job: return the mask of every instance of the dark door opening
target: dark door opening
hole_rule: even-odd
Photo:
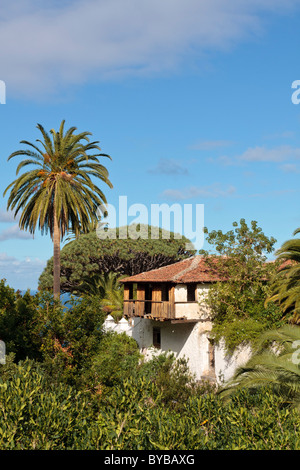
[[[161,329],[157,327],[154,327],[153,330],[153,346],[156,348],[161,349]]]
[[[152,288],[151,284],[147,284],[145,287],[145,312],[146,314],[150,314],[151,313],[151,309],[152,293]]]

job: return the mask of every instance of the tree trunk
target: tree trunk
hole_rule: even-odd
[[[55,208],[54,206],[54,221],[53,242],[54,246],[53,263],[53,294],[55,299],[59,299],[60,297],[60,232],[57,218]]]

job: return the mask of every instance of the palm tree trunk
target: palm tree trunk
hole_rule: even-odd
[[[55,299],[59,299],[60,297],[60,233],[59,228],[55,207],[54,208],[54,219],[53,242],[54,246],[53,263],[53,294]]]

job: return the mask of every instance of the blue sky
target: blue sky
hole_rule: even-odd
[[[247,222],[255,219],[266,234],[277,238],[277,248],[300,226],[299,187],[300,165],[300,105],[292,103],[292,82],[300,79],[299,62],[300,1],[278,0],[104,0],[50,1],[46,3],[39,0],[3,0],[0,15],[0,79],[6,83],[6,104],[0,104],[1,167],[0,182],[1,193],[14,178],[18,159],[6,160],[10,153],[22,147],[19,143],[22,138],[33,142],[40,137],[36,126],[39,122],[48,130],[58,127],[62,119],[66,119],[66,127],[76,126],[79,131],[91,131],[105,153],[111,154],[112,161],[105,160],[114,189],[103,188],[109,203],[118,208],[119,196],[127,196],[128,206],[139,203],[149,208],[153,204],[204,204],[204,220],[209,229],[231,230],[233,221],[245,218]],[[17,222],[6,210],[7,197],[0,200],[0,278],[5,278],[13,288],[36,289],[39,276],[52,253],[51,239],[36,232],[34,238],[18,229]]]

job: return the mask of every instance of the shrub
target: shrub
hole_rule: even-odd
[[[89,420],[91,416],[91,408],[86,398],[70,387],[63,385],[50,386],[46,380],[41,369],[31,361],[27,360],[12,368],[6,376],[6,380],[0,379],[0,449],[66,449],[73,448],[76,435],[86,433]]]
[[[97,350],[97,352],[92,358],[90,367],[84,374],[84,380],[90,384],[93,388],[97,387],[100,392],[108,392],[110,388],[118,386],[123,380],[136,373],[141,357],[138,346],[135,340],[124,333],[119,334],[114,332],[106,332],[103,336]]]
[[[176,359],[174,353],[163,353],[156,356],[153,356],[152,359],[144,363],[141,367],[139,372],[140,376],[144,377],[155,384],[155,388],[160,395],[162,401],[167,404],[172,404],[173,406],[178,402],[183,402],[192,392],[196,386],[195,378],[190,372],[187,361],[185,358]]]
[[[283,401],[267,389],[251,394],[249,390],[239,390],[229,402],[224,402],[217,394],[210,392],[203,394],[194,393],[179,402],[175,409],[164,401],[154,381],[138,375],[126,378],[110,389],[112,391],[96,404],[91,394],[76,391],[73,387],[62,384],[53,386],[46,378],[39,364],[28,360],[18,364],[10,362],[1,368],[0,389],[0,449],[81,450],[221,450],[300,450],[300,438],[298,432],[300,424],[300,415],[296,410],[284,406]]]

